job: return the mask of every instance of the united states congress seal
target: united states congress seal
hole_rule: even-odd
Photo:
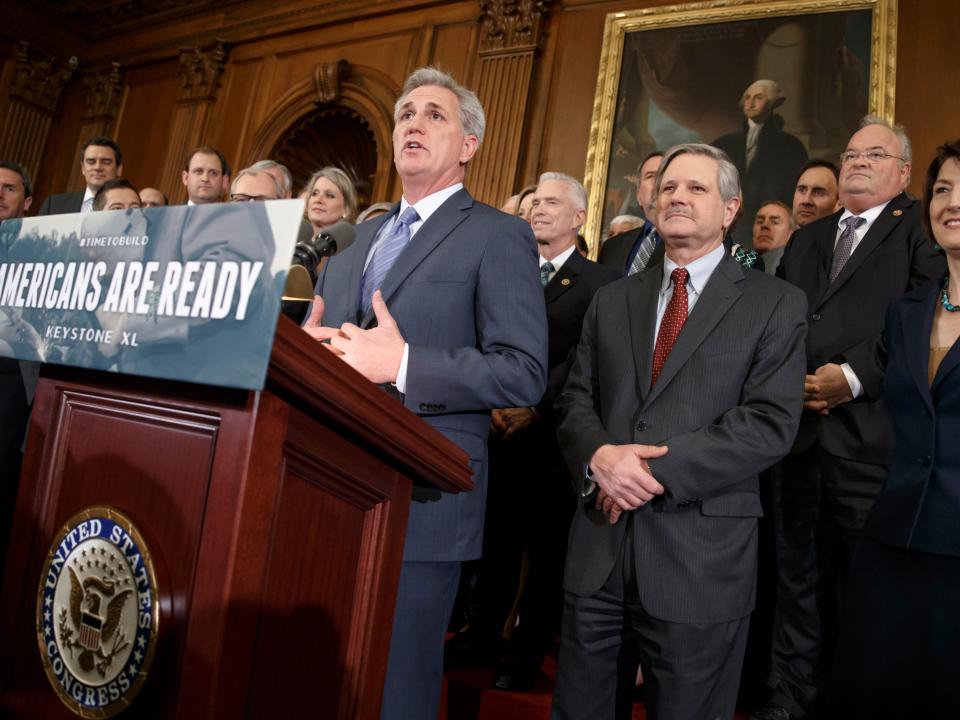
[[[141,535],[129,518],[111,507],[97,506],[88,508],[73,516],[55,537],[41,573],[37,611],[37,630],[41,657],[48,678],[61,699],[75,714],[85,718],[109,718],[122,711],[131,703],[146,679],[155,649],[159,617],[159,603],[153,562]]]

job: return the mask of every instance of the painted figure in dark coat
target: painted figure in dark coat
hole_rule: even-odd
[[[773,111],[787,99],[778,83],[768,79],[754,81],[745,91],[741,103],[745,118],[741,130],[719,137],[711,144],[725,151],[739,171],[743,196],[743,217],[754,218],[762,203],[774,200],[790,205],[793,198],[796,178],[807,159],[807,151],[799,139],[783,130],[783,119]],[[734,230],[734,241],[750,248],[751,236],[749,223],[740,223]]]

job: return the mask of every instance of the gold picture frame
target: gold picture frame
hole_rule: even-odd
[[[628,177],[623,171],[654,147],[648,121],[652,114],[665,128],[660,137],[680,137],[680,141],[712,142],[711,133],[732,125],[734,111],[743,115],[736,104],[749,82],[771,74],[768,68],[778,68],[790,79],[785,106],[789,108],[791,89],[817,107],[803,109],[796,123],[803,131],[784,127],[802,138],[806,132],[811,156],[825,157],[825,150],[834,151],[844,129],[848,139],[856,109],[893,121],[896,71],[897,0],[714,0],[612,13],[606,17],[586,162],[585,183],[588,194],[588,217],[583,231],[595,258],[602,232],[620,198],[627,206]],[[701,130],[682,137],[686,127],[656,105],[673,103],[674,114],[685,114],[684,122]],[[688,107],[711,102],[724,110],[711,117],[709,107]],[[670,87],[674,75],[681,75],[682,87]],[[633,146],[625,150],[619,135],[633,141]],[[645,108],[649,115],[631,123],[631,113],[642,116]],[[842,113],[845,125],[832,122]],[[625,69],[625,45],[631,54]],[[842,41],[835,48],[838,32]],[[792,109],[797,115],[798,99]]]

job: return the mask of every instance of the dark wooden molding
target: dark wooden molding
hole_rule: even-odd
[[[552,0],[480,0],[480,11],[479,21],[482,27],[481,42],[481,53],[494,51],[533,49],[537,47],[539,43],[543,18],[549,9]]]
[[[115,119],[123,93],[123,77],[120,64],[115,62],[104,68],[89,70],[83,73],[82,78],[85,90],[85,109],[84,120],[105,118],[111,120]]]
[[[181,48],[179,54],[181,86],[180,103],[211,102],[216,99],[220,79],[226,66],[227,48],[225,41],[219,39],[206,46],[198,45],[191,48]]]
[[[37,51],[26,41],[20,41],[15,50],[14,57],[16,64],[10,88],[11,99],[18,99],[34,106],[38,109],[52,115],[56,110],[63,89],[73,76],[79,64],[77,57],[71,57],[65,61],[61,61],[56,58]]]

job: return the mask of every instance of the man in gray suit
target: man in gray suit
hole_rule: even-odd
[[[628,718],[637,660],[647,684],[647,713],[654,720],[726,719],[733,716],[756,579],[757,519],[761,514],[756,475],[790,450],[803,402],[805,307],[804,295],[767,274],[745,270],[724,250],[723,238],[739,207],[738,172],[723,152],[704,144],[674,146],[664,157],[656,182],[658,229],[665,246],[664,263],[599,289],[587,313],[574,364],[557,406],[561,414],[559,441],[583,499],[572,522],[565,576],[565,604],[553,718]]]
[[[416,493],[410,511],[382,705],[382,719],[431,720],[437,717],[442,678],[443,639],[454,601],[462,561],[477,558],[481,553],[487,466],[487,440],[491,408],[534,406],[542,396],[546,385],[547,326],[534,237],[529,224],[474,201],[462,186],[466,167],[481,143],[485,124],[483,109],[474,94],[440,71],[424,67],[409,77],[395,107],[394,162],[403,183],[403,199],[386,215],[359,226],[355,243],[326,263],[317,283],[315,302],[305,329],[365,376],[384,388],[469,453],[474,471],[475,491],[458,495]]]

